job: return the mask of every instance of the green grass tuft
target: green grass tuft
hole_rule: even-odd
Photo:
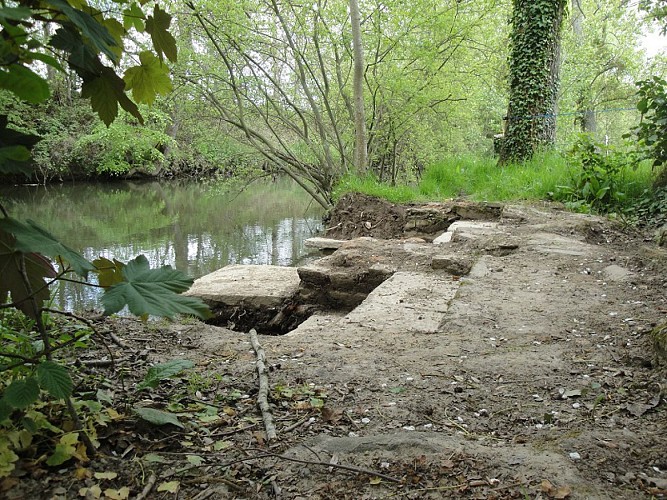
[[[405,203],[421,201],[441,201],[454,198],[465,198],[477,201],[537,201],[550,200],[559,187],[571,185],[577,174],[576,168],[571,165],[566,157],[555,152],[545,152],[537,155],[529,162],[501,167],[497,166],[497,159],[488,157],[462,156],[449,157],[427,168],[419,184],[393,186],[379,182],[372,176],[361,177],[350,175],[344,177],[336,187],[334,194],[334,201],[349,192],[358,192],[383,198],[395,203]],[[627,204],[639,198],[650,188],[655,175],[648,164],[644,162],[637,169],[627,168],[623,170],[621,183],[624,187]]]

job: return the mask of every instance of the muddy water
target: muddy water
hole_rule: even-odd
[[[141,254],[147,257],[152,267],[168,264],[196,278],[228,264],[240,263],[253,264],[294,265],[307,254],[303,242],[320,228],[322,212],[299,187],[288,181],[254,183],[240,191],[222,183],[176,182],[127,182],[107,184],[70,184],[54,186],[0,187],[0,201],[12,216],[23,220],[34,219],[59,239],[91,260],[100,256],[113,257],[125,262]],[[97,290],[65,283],[54,289],[55,306],[71,310],[93,309],[97,302]]]

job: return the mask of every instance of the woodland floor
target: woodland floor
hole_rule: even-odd
[[[434,332],[426,333],[411,328],[383,330],[361,323],[324,323],[307,334],[260,338],[269,368],[270,401],[278,438],[268,443],[257,404],[258,385],[254,353],[247,334],[199,323],[142,322],[122,317],[97,323],[101,338],[113,331],[124,346],[106,340],[116,364],[94,368],[89,361],[108,360],[109,350],[101,343],[72,362],[82,374],[90,372],[114,400],[109,422],[98,426],[99,456],[90,460],[74,460],[52,469],[43,464],[43,449],[21,459],[14,476],[0,482],[0,495],[9,498],[106,498],[164,498],[196,499],[215,498],[353,499],[376,498],[663,498],[667,496],[667,369],[657,361],[648,331],[667,319],[667,253],[639,233],[600,218],[572,214],[546,207],[506,207],[497,233],[478,245],[461,244],[460,250],[474,257],[475,264],[469,276],[447,278],[459,281],[455,296],[443,306],[443,319]],[[179,358],[190,359],[196,366],[152,389],[134,390],[151,364]],[[158,427],[137,419],[130,407],[139,405],[177,412],[183,429],[170,424]],[[365,207],[347,207],[351,218]],[[80,393],[97,388],[79,386]]]

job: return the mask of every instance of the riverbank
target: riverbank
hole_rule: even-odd
[[[177,491],[182,498],[461,498],[647,498],[667,495],[666,366],[653,347],[652,330],[667,319],[667,252],[641,233],[626,230],[602,218],[565,212],[546,206],[503,206],[494,219],[456,225],[439,247],[431,242],[444,234],[395,235],[393,240],[381,240],[380,221],[405,208],[398,206],[369,210],[350,202],[338,216],[363,232],[318,264],[334,273],[363,274],[363,269],[379,265],[388,271],[385,279],[349,310],[322,310],[287,335],[261,337],[269,385],[269,406],[278,436],[269,442],[259,410],[256,355],[247,333],[199,323],[143,323],[128,319],[109,319],[97,328],[112,330],[121,345],[111,344],[116,373],[124,373],[123,384],[110,385],[117,416],[99,432],[101,458],[48,470],[38,463],[21,465],[22,479],[5,491],[10,499],[45,491],[64,498],[105,487],[146,498],[158,491]],[[134,390],[151,364],[177,358],[193,360],[195,367],[150,389]],[[149,425],[130,411],[135,406],[172,411],[182,427]],[[113,368],[94,362],[108,360],[109,352],[101,346],[78,361],[81,369],[111,381]],[[468,268],[433,265],[445,257],[451,262],[470,262]]]

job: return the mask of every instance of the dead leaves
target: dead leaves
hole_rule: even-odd
[[[557,486],[553,485],[550,481],[545,479],[542,482],[540,486],[540,490],[544,493],[550,498],[557,499],[564,499],[569,498],[572,493],[572,491],[570,487],[566,485],[561,486]]]

